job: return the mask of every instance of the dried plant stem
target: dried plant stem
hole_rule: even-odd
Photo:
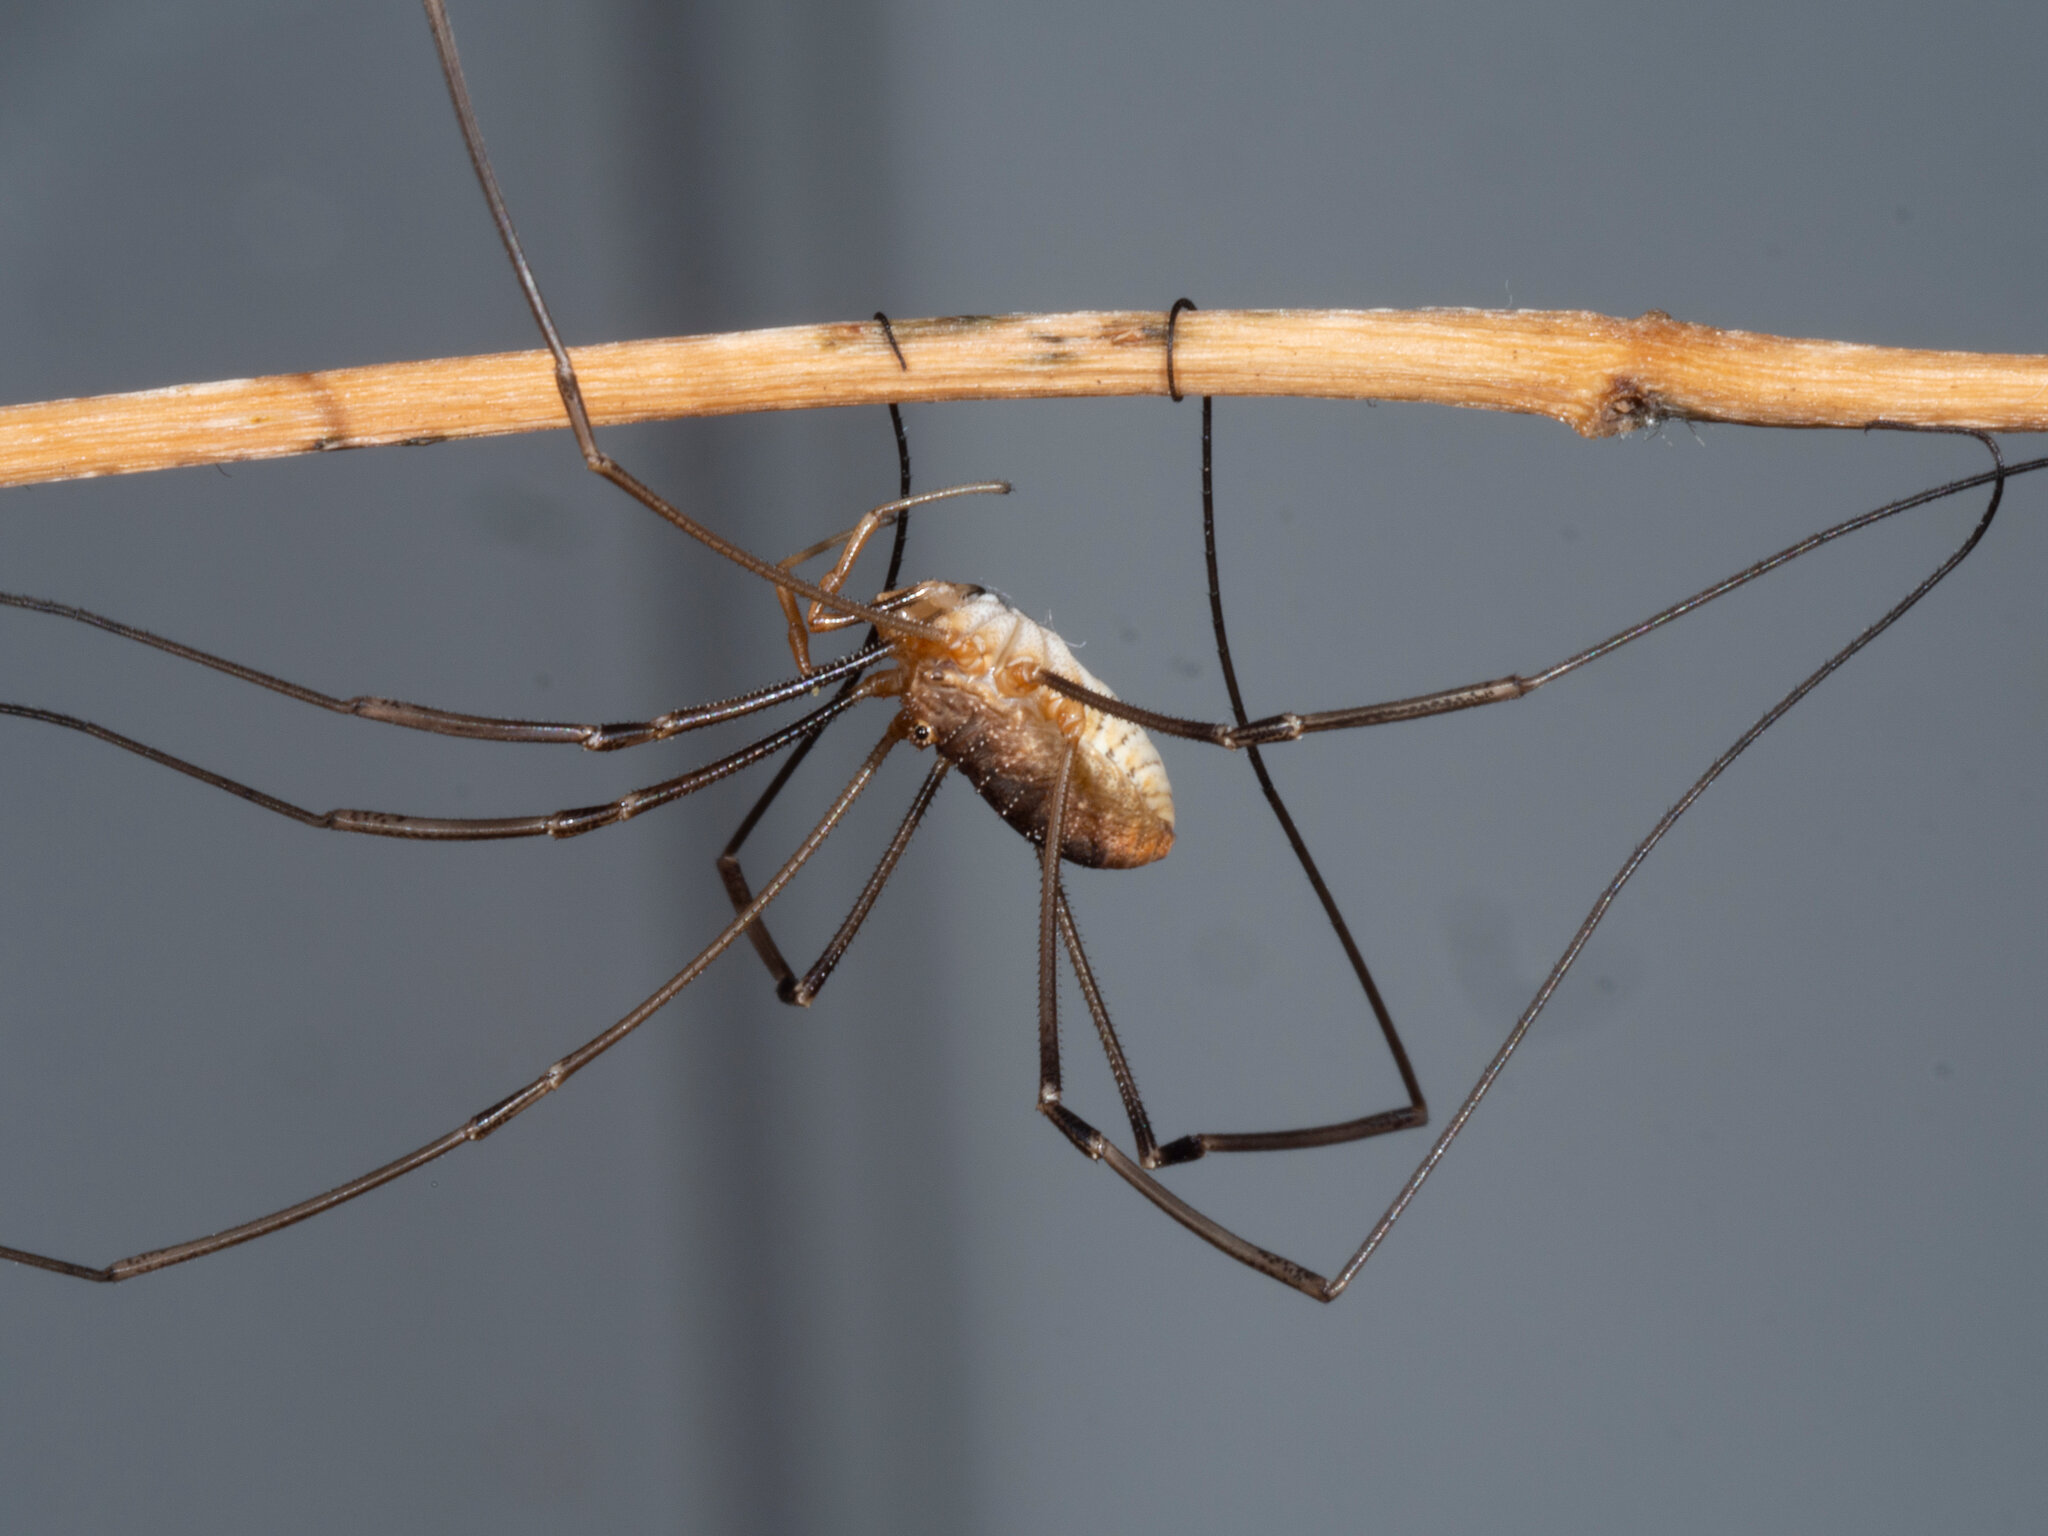
[[[1552,416],[1591,438],[1678,418],[1784,427],[1947,426],[2006,431],[2048,431],[2048,357],[1894,349],[1721,330],[1651,314],[1629,321],[1580,311],[1223,311],[1184,313],[1176,337],[1175,370],[1184,393],[1419,401]],[[581,347],[574,354],[595,422],[605,424],[684,416],[898,402],[1167,393],[1164,316],[1153,311],[894,321],[907,372],[872,321]],[[0,408],[0,486],[351,448],[560,428],[565,424],[546,354],[533,351],[276,376]]]

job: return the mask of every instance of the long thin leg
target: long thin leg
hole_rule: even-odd
[[[1333,1299],[1345,1289],[1377,1249],[1485,1098],[1626,884],[1674,825],[1743,752],[1808,694],[1922,600],[1976,548],[1998,512],[2008,472],[1997,443],[1989,434],[1975,433],[1993,457],[1992,492],[1987,508],[1963,543],[1905,597],[1780,699],[1722,753],[1640,841],[1601,893],[1530,1002],[1455,1113],[1392,1202],[1337,1274],[1326,1284],[1324,1299]]]
[[[1970,490],[2048,467],[2048,455],[1946,483],[1887,504],[1819,532],[1531,676],[1515,675],[1393,701],[1325,711],[1273,715],[1243,723],[1203,722],[1147,710],[1046,672],[1037,681],[1100,712],[1135,722],[1149,731],[1235,749],[1295,740],[1310,734],[1392,723],[1518,699],[1645,636],[1797,558],[1897,514]]]
[[[779,999],[796,1006],[808,1006],[847,950],[932,800],[947,766],[943,759],[932,770],[880,862],[836,934],[800,981],[764,922],[750,929],[750,940],[775,983]],[[717,870],[737,911],[751,899],[738,852],[815,744],[816,731],[790,754],[717,857]],[[883,588],[886,592],[896,587],[905,555],[912,497],[912,464],[900,406],[892,402],[888,407],[899,463],[899,513],[895,518],[895,535]],[[779,592],[800,666],[807,662],[803,622],[787,592]],[[874,316],[904,372],[909,369],[886,314],[878,310]],[[804,559],[836,544],[843,534],[792,558]],[[848,558],[834,574],[841,580],[852,565]],[[868,642],[871,647],[879,638],[871,631]]]
[[[113,745],[314,829],[423,840],[474,841],[539,836],[566,838],[618,823],[713,784],[791,745],[804,742],[845,709],[871,696],[870,679],[857,679],[826,704],[780,730],[703,767],[602,804],[537,815],[499,818],[434,818],[371,810],[345,809],[314,812],[78,717],[22,705],[0,703],[0,714],[74,730]]]
[[[489,159],[469,94],[443,0],[423,0],[443,74],[473,168],[524,297],[553,359],[556,382],[572,432],[587,467],[720,556],[776,586],[818,602],[831,611],[854,615],[886,634],[941,638],[934,626],[894,616],[881,609],[826,590],[755,555],[682,512],[610,458],[598,447],[573,362],[560,336],[521,245]]]
[[[1336,1123],[1269,1132],[1199,1133],[1179,1138],[1145,1163],[1149,1167],[1191,1161],[1208,1153],[1282,1150],[1339,1144],[1426,1124],[1427,1106],[1416,1074],[1384,999],[1334,898],[1280,794],[1257,746],[1246,748],[1253,772],[1359,983],[1401,1079],[1409,1103],[1404,1107]],[[1235,722],[1242,729],[1249,721],[1228,641],[1222,603],[1215,531],[1213,464],[1213,400],[1205,394],[1201,403],[1203,533],[1212,623],[1220,665]]]
[[[1061,898],[1059,858],[1072,774],[1073,748],[1065,751],[1048,809],[1047,828],[1041,851],[1041,889],[1039,935],[1039,1036],[1040,1076],[1037,1107],[1086,1157],[1106,1163],[1155,1204],[1217,1248],[1255,1269],[1320,1299],[1325,1283],[1322,1278],[1283,1257],[1249,1242],[1176,1196],[1087,1121],[1064,1106],[1058,1034],[1057,977]],[[1083,966],[1084,992],[1093,993],[1092,976]],[[1136,1105],[1135,1091],[1125,1099],[1127,1110]],[[1112,1061],[1121,1061],[1121,1050],[1112,1052]]]
[[[663,740],[686,732],[730,721],[814,692],[820,684],[863,670],[887,649],[874,639],[856,653],[812,669],[805,675],[724,700],[666,713],[649,720],[600,725],[531,721],[472,715],[374,696],[332,696],[78,607],[28,595],[0,593],[0,605],[79,622],[327,711],[447,736],[505,742],[578,745],[592,751],[607,751]]]
[[[763,922],[757,922],[749,931],[749,938],[774,979],[779,1000],[795,1006],[808,1007],[837,966],[864,923],[928,809],[951,764],[942,757],[935,762],[905,816],[849,912],[817,958],[799,981]],[[754,823],[750,819],[718,857],[718,867],[736,911],[744,909],[754,900],[738,856],[738,846]]]
[[[1126,1054],[1117,1035],[1087,956],[1063,888],[1055,893],[1057,923],[1086,1006],[1094,1024],[1133,1135],[1140,1162],[1147,1168],[1158,1166],[1161,1152]]]
[[[1192,1161],[1210,1152],[1248,1152],[1298,1150],[1346,1143],[1426,1124],[1426,1108],[1418,1103],[1341,1122],[1263,1132],[1203,1133],[1182,1137],[1162,1147],[1157,1140],[1132,1071],[1095,977],[1064,891],[1056,894],[1056,922],[1132,1129],[1139,1163],[1148,1170]]]
[[[1063,892],[1057,894],[1057,918],[1065,944],[1129,1120],[1141,1165],[1148,1169],[1191,1161],[1210,1153],[1292,1150],[1354,1141],[1427,1123],[1427,1108],[1416,1075],[1384,1000],[1336,903],[1266,767],[1258,747],[1247,749],[1256,777],[1361,986],[1398,1071],[1409,1101],[1406,1106],[1340,1122],[1262,1132],[1199,1133],[1182,1137],[1162,1148],[1158,1145],[1133,1074],[1087,960],[1077,926]],[[1213,463],[1213,401],[1205,395],[1202,402],[1202,497],[1204,540],[1212,623],[1221,668],[1236,723],[1242,728],[1248,719],[1230,650],[1222,606],[1215,534]],[[1171,371],[1173,326],[1180,313],[1195,306],[1181,298],[1168,313],[1169,392],[1179,396]]]
[[[1056,929],[1060,890],[1056,854],[1062,834],[1072,753],[1066,755],[1048,813],[1042,876],[1040,931],[1040,1109],[1089,1157],[1107,1163],[1144,1196],[1191,1231],[1230,1256],[1318,1300],[1329,1302],[1341,1294],[1378,1248],[1490,1090],[1625,885],[1673,826],[1744,751],[1807,695],[1915,606],[1975,549],[1998,512],[2009,470],[1990,435],[1974,433],[1991,453],[1995,469],[1970,483],[1993,486],[1987,508],[1962,544],[1908,594],[1781,698],[1708,767],[1635,847],[1608,884],[1485,1070],[1393,1201],[1340,1270],[1328,1279],[1246,1240],[1168,1190],[1143,1167],[1061,1103],[1057,1024]]]
[[[806,839],[754,898],[695,958],[622,1018],[555,1063],[521,1089],[469,1118],[460,1126],[393,1161],[313,1197],[251,1221],[197,1239],[137,1254],[98,1268],[1,1245],[0,1258],[89,1281],[114,1282],[197,1259],[306,1220],[367,1193],[467,1143],[483,1139],[551,1093],[633,1031],[688,986],[743,933],[749,929],[830,834],[900,739],[899,727],[892,721],[890,728]]]

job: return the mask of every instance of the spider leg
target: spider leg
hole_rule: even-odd
[[[1987,433],[1973,433],[1993,457],[1994,469],[1976,481],[1993,486],[1987,506],[1966,538],[1915,588],[1773,704],[1707,768],[1637,844],[1602,891],[1551,970],[1473,1086],[1394,1199],[1338,1273],[1327,1282],[1325,1300],[1340,1294],[1368,1261],[1485,1098],[1626,884],[1674,825],[1741,754],[1814,689],[1913,608],[1971,554],[1990,527],[2000,507],[2008,470],[1996,441]]]
[[[951,764],[943,758],[937,760],[914,798],[905,817],[839,928],[799,981],[763,922],[756,922],[749,930],[749,938],[775,981],[778,997],[785,1003],[806,1008],[814,1000],[862,927],[931,803]],[[754,900],[738,856],[738,848],[758,819],[751,814],[718,857],[718,868],[736,910],[743,910]],[[765,810],[766,796],[755,811]]]
[[[865,921],[932,800],[949,764],[942,758],[934,766],[855,904],[813,965],[799,981],[764,922],[753,925],[749,939],[775,982],[779,999],[795,1006],[808,1006],[822,988]],[[741,847],[811,749],[817,737],[815,730],[786,760],[718,856],[717,868],[736,911],[753,899],[738,855]],[[899,498],[894,518],[895,535],[883,591],[896,588],[907,543],[912,481],[911,459],[900,407],[893,403],[888,406],[899,462]],[[796,637],[807,632],[794,602],[786,592],[779,592],[801,664],[807,654]],[[904,371],[909,369],[885,313],[874,315]],[[850,535],[840,534],[791,559],[799,560],[824,551]],[[853,564],[850,554],[833,573],[841,581]],[[862,520],[862,541],[881,525]],[[880,638],[871,631],[864,655]]]
[[[1293,1150],[1340,1144],[1427,1124],[1427,1108],[1414,1084],[1404,1051],[1395,1057],[1410,1092],[1410,1104],[1341,1122],[1260,1132],[1198,1133],[1180,1137],[1162,1146],[1156,1139],[1132,1072],[1085,954],[1083,943],[1063,890],[1056,895],[1057,919],[1063,943],[1100,1039],[1133,1132],[1139,1163],[1148,1170],[1192,1161],[1212,1152],[1245,1152]],[[1383,1026],[1391,1032],[1390,1019]]]
[[[1134,722],[1150,732],[1235,749],[1296,740],[1306,735],[1393,723],[1518,699],[1660,628],[1808,553],[1897,514],[1967,491],[2047,468],[2046,456],[1957,479],[1886,504],[1820,531],[1537,673],[1492,679],[1392,701],[1323,711],[1277,714],[1238,722],[1205,722],[1144,709],[1044,671],[1037,681],[1102,713]]]
[[[1058,926],[1085,1003],[1093,1021],[1128,1120],[1141,1163],[1148,1168],[1159,1165],[1160,1149],[1127,1057],[1117,1035],[1087,957],[1063,889],[1055,893]]]
[[[489,158],[460,63],[444,0],[422,0],[452,105],[479,185],[527,305],[554,361],[555,377],[569,426],[587,468],[723,558],[786,591],[821,604],[826,610],[863,619],[884,633],[938,638],[931,626],[897,617],[879,608],[829,591],[748,551],[677,508],[611,458],[597,444],[573,361],[560,335],[518,237]],[[891,352],[898,353],[894,337],[884,320],[880,331]]]
[[[1074,754],[1065,754],[1048,811],[1042,866],[1040,933],[1040,1108],[1086,1156],[1107,1163],[1140,1193],[1199,1237],[1248,1266],[1323,1302],[1336,1299],[1369,1260],[1476,1110],[1628,881],[1673,825],[1749,746],[1822,682],[1911,609],[1973,551],[1997,514],[2007,477],[2048,464],[2048,460],[2007,467],[1994,439],[1976,432],[1993,458],[1993,469],[1893,503],[1817,534],[1529,680],[1515,678],[1384,706],[1305,717],[1272,717],[1285,728],[1275,731],[1248,720],[1227,647],[1214,545],[1209,400],[1203,400],[1204,515],[1213,622],[1235,724],[1209,727],[1151,715],[1044,675],[1056,690],[1154,729],[1156,718],[1191,728],[1169,732],[1247,748],[1263,790],[1349,956],[1382,1023],[1411,1094],[1411,1109],[1342,1123],[1280,1132],[1190,1136],[1159,1148],[1092,975],[1060,886],[1058,862]],[[1327,1279],[1240,1236],[1165,1187],[1148,1170],[1215,1151],[1271,1150],[1329,1144],[1421,1122],[1421,1096],[1368,971],[1256,749],[1261,741],[1291,739],[1312,730],[1378,723],[1519,696],[1829,541],[1901,511],[1965,489],[1989,484],[1990,501],[1966,539],[1914,589],[1780,699],[1709,766],[1635,848],[1606,887],[1487,1067],[1390,1205],[1340,1269]],[[1064,937],[1130,1120],[1140,1156],[1135,1161],[1063,1104],[1057,1022],[1056,930]]]
[[[821,684],[862,670],[886,649],[875,639],[851,655],[814,668],[802,676],[719,701],[668,712],[648,720],[598,725],[479,716],[374,696],[336,697],[136,627],[68,604],[22,594],[0,593],[0,605],[79,622],[327,711],[450,737],[518,743],[577,745],[597,752],[645,744],[742,717],[813,693]]]
[[[1040,1076],[1037,1107],[1086,1157],[1104,1162],[1155,1205],[1216,1248],[1252,1268],[1322,1301],[1332,1299],[1325,1279],[1293,1261],[1250,1242],[1173,1193],[1087,1121],[1064,1106],[1058,1031],[1057,955],[1062,930],[1071,931],[1071,916],[1062,922],[1063,901],[1059,872],[1059,854],[1071,780],[1073,753],[1071,746],[1064,755],[1049,807],[1046,833],[1041,849],[1041,890],[1039,932],[1039,1034]],[[1142,1150],[1151,1132],[1108,1020],[1084,960],[1077,958],[1077,971],[1095,1016]],[[1078,934],[1074,936],[1072,952],[1079,956]]]
[[[598,805],[525,816],[490,818],[434,818],[382,811],[345,808],[315,812],[79,717],[19,704],[0,703],[0,714],[74,730],[122,749],[314,829],[403,838],[450,841],[477,841],[536,836],[569,837],[618,823],[715,783],[786,747],[807,742],[836,715],[873,694],[868,679],[858,679],[825,704],[795,722],[708,765]]]
[[[1393,1200],[1341,1268],[1327,1279],[1244,1239],[1165,1188],[1150,1173],[1060,1103],[1054,934],[1059,887],[1057,859],[1048,851],[1043,860],[1040,947],[1041,1108],[1088,1157],[1105,1162],[1148,1199],[1194,1233],[1249,1266],[1321,1301],[1331,1301],[1344,1291],[1381,1244],[1493,1086],[1628,881],[1675,824],[1742,753],[1815,688],[1913,608],[1976,548],[1998,512],[2008,471],[1994,439],[1974,433],[1993,455],[1994,470],[1969,482],[1993,487],[1988,505],[1965,540],[1917,586],[1774,704],[1703,772],[1632,851],[1607,885],[1486,1068]],[[1048,816],[1047,849],[1058,848],[1072,758],[1067,754]]]
[[[519,1090],[481,1111],[447,1133],[394,1160],[324,1192],[261,1217],[195,1239],[133,1255],[103,1267],[88,1266],[23,1249],[0,1246],[0,1258],[80,1279],[111,1283],[204,1257],[309,1219],[367,1193],[441,1157],[465,1143],[481,1140],[550,1094],[632,1032],[697,979],[739,936],[750,929],[830,834],[871,780],[901,736],[894,722],[815,827],[752,901],[691,961],[623,1017],[556,1062]]]
[[[1241,1152],[1298,1149],[1353,1141],[1427,1124],[1428,1110],[1419,1081],[1389,1010],[1354,937],[1256,746],[1245,749],[1260,788],[1345,954],[1399,1074],[1409,1103],[1404,1106],[1341,1122],[1266,1132],[1199,1133],[1181,1137],[1143,1161],[1147,1168],[1191,1161],[1212,1152]],[[1212,626],[1220,667],[1236,725],[1243,729],[1249,721],[1229,644],[1221,595],[1215,529],[1212,433],[1213,401],[1202,397],[1201,441],[1203,532]],[[1071,946],[1078,949],[1078,933]]]

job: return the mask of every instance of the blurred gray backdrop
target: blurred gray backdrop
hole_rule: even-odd
[[[0,1483],[13,1530],[1238,1530],[1324,1523],[1399,1530],[2019,1529],[2043,1506],[2044,904],[2045,486],[2023,483],[1979,557],[1752,753],[1646,868],[1463,1143],[1350,1295],[1325,1310],[1211,1253],[1073,1152],[1033,1112],[1033,858],[964,787],[950,785],[862,939],[813,1010],[785,1010],[740,950],[625,1047],[501,1137],[294,1233],[113,1290],[0,1271]],[[481,113],[533,257],[572,341],[855,318],[1122,306],[1565,305],[1900,345],[2046,351],[2041,11],[2020,5],[1324,6],[498,4],[456,9]],[[372,1165],[456,1123],[631,1006],[715,933],[726,907],[711,864],[758,778],[579,842],[435,848],[313,834],[79,738],[7,722],[0,827],[0,1240],[98,1262],[250,1217]],[[0,397],[20,400],[533,344],[459,147],[416,6],[193,3],[14,5],[0,31]],[[778,678],[788,665],[770,595],[585,475],[563,434],[9,491],[0,525],[0,585],[101,609],[314,686],[507,714],[629,718]],[[1225,580],[1254,711],[1329,707],[1538,668],[1826,522],[1981,463],[1970,443],[1700,429],[1587,445],[1556,425],[1410,407],[1225,401],[1217,424]],[[1519,705],[1275,751],[1274,764],[1404,1027],[1441,1120],[1627,849],[1718,748],[1941,557],[1976,511],[1919,512]],[[1184,835],[1159,868],[1070,881],[1162,1133],[1361,1113],[1395,1102],[1392,1072],[1242,761],[1170,749]],[[1002,587],[1129,697],[1189,714],[1223,712],[1199,573],[1196,405],[1150,400],[911,411],[919,484],[1007,475],[1018,493],[922,518],[910,570]],[[730,748],[737,735],[612,757],[432,740],[320,715],[65,625],[0,614],[1,697],[72,710],[310,804],[489,814],[588,804]],[[621,459],[750,548],[780,556],[894,492],[885,418],[867,412],[655,426],[610,435]],[[1175,1186],[1312,1266],[1340,1263],[1422,1150],[1414,1138],[1188,1170]],[[923,766],[901,761],[773,916],[786,949],[812,953],[847,904]],[[749,850],[768,869],[882,728],[880,710],[835,733]],[[1076,1102],[1112,1124],[1106,1073],[1070,1024]]]

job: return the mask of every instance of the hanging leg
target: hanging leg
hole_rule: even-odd
[[[781,588],[823,604],[831,612],[853,615],[887,633],[939,638],[931,626],[894,617],[872,606],[828,592],[737,545],[672,505],[603,452],[597,444],[572,358],[559,333],[520,242],[487,153],[462,70],[444,0],[422,0],[444,78],[472,166],[520,288],[553,361],[557,386],[573,436],[587,468],[726,560]]]
[[[476,841],[538,836],[564,838],[616,824],[707,787],[787,747],[808,742],[840,712],[876,694],[880,677],[857,679],[827,703],[796,722],[706,766],[602,804],[535,815],[493,818],[436,818],[373,810],[345,809],[314,812],[78,717],[28,706],[0,702],[0,715],[54,725],[93,737],[314,829],[423,840]]]
[[[437,1159],[465,1143],[481,1140],[562,1086],[570,1078],[613,1047],[691,984],[743,933],[748,930],[822,844],[870,782],[901,735],[893,720],[889,729],[810,834],[749,904],[688,964],[621,1019],[555,1063],[521,1089],[469,1118],[461,1125],[404,1156],[313,1197],[251,1221],[172,1246],[148,1251],[97,1268],[21,1249],[0,1246],[0,1258],[88,1281],[114,1282],[194,1260],[302,1222],[367,1193]]]
[[[1175,1195],[1101,1133],[1062,1103],[1062,1072],[1058,1038],[1057,977],[1061,897],[1059,858],[1071,779],[1073,750],[1065,752],[1048,811],[1046,835],[1041,850],[1041,891],[1039,929],[1039,1036],[1040,1076],[1037,1107],[1086,1157],[1104,1162],[1154,1204],[1215,1247],[1255,1269],[1322,1300],[1325,1280],[1290,1260],[1252,1244]],[[1144,1115],[1133,1086],[1126,1098],[1126,1110],[1134,1110],[1134,1123]],[[1122,1060],[1121,1049],[1114,1049],[1112,1061]],[[1093,992],[1092,975],[1083,992]]]
[[[800,980],[763,922],[750,929],[750,940],[775,982],[778,998],[795,1006],[809,1006],[852,942],[934,797],[949,765],[943,758],[935,764],[878,865],[832,939]],[[718,855],[717,867],[735,910],[742,910],[753,898],[739,858],[740,849],[816,741],[816,732],[791,754]],[[888,406],[899,462],[899,499],[877,511],[894,509],[895,536],[883,590],[896,588],[906,548],[910,509],[920,500],[913,497],[911,460],[901,410],[894,402]],[[850,546],[829,580],[843,582],[860,550],[852,544],[856,535],[862,543],[883,525],[871,513],[858,530],[839,535],[791,558],[798,562],[844,541]],[[779,590],[800,667],[808,663],[808,631],[790,595]],[[885,313],[874,314],[902,369],[909,368]],[[811,616],[814,625],[820,611],[814,605]]]
[[[1993,471],[1974,482],[1992,484],[1987,508],[1963,543],[1907,595],[1789,691],[1721,754],[1639,842],[1603,890],[1500,1047],[1397,1195],[1340,1270],[1324,1287],[1323,1300],[1339,1296],[1378,1248],[1491,1089],[1626,884],[1670,830],[1732,763],[1808,694],[1920,602],[1974,550],[1990,526],[2000,506],[2008,470],[1996,441],[1987,433],[1969,433],[1983,443],[1993,459]]]
[[[1908,595],[1788,692],[1716,759],[1633,850],[1599,897],[1492,1060],[1390,1205],[1342,1267],[1328,1280],[1241,1237],[1163,1187],[1147,1170],[1060,1103],[1055,932],[1059,888],[1056,849],[1062,834],[1069,763],[1064,765],[1048,818],[1047,851],[1043,856],[1040,932],[1040,1107],[1087,1156],[1106,1163],[1149,1200],[1195,1234],[1245,1264],[1326,1303],[1342,1293],[1374,1253],[1486,1096],[1627,882],[1675,824],[1742,753],[1801,700],[1916,605],[1975,549],[1998,512],[2007,471],[1996,444],[1988,435],[1979,435],[1993,456],[1994,470],[1973,482],[1993,486],[1989,504],[1967,539]]]
[[[808,1008],[844,955],[870,913],[932,801],[951,764],[940,758],[926,777],[903,820],[839,928],[801,979],[797,978],[763,921],[748,930],[751,942],[772,976],[781,1002]],[[738,857],[739,846],[754,825],[751,816],[718,857],[718,868],[736,911],[744,910],[754,899]]]
[[[26,595],[0,592],[0,605],[79,622],[324,710],[439,735],[513,743],[577,745],[593,751],[609,751],[653,742],[746,716],[812,694],[821,684],[861,671],[886,652],[877,639],[850,656],[816,667],[802,676],[723,700],[672,711],[648,720],[598,725],[478,716],[374,696],[332,696],[78,607]]]
[[[1181,1138],[1162,1150],[1159,1164],[1189,1161],[1211,1152],[1280,1150],[1335,1144],[1427,1124],[1427,1108],[1416,1073],[1375,980],[1331,892],[1279,792],[1257,745],[1245,748],[1255,776],[1350,965],[1399,1074],[1408,1102],[1405,1107],[1343,1122],[1276,1132],[1240,1133],[1202,1133]],[[1212,625],[1219,662],[1236,726],[1242,730],[1249,722],[1228,641],[1221,596],[1215,529],[1213,463],[1213,400],[1205,394],[1201,403],[1201,452],[1203,531]]]

